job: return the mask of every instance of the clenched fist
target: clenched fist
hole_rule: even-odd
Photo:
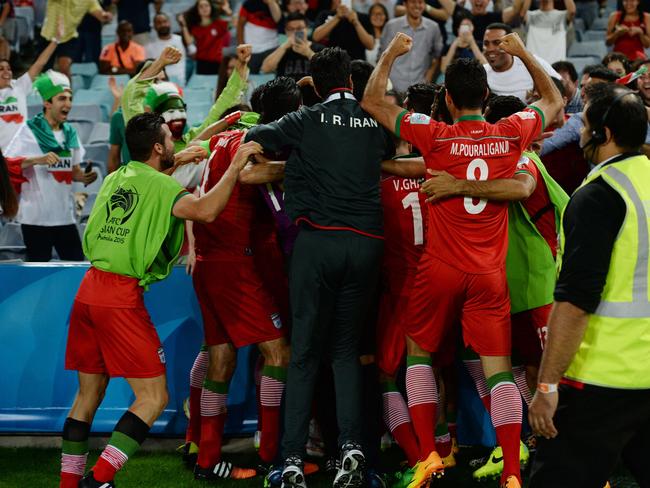
[[[405,33],[398,32],[392,40],[388,46],[387,51],[396,57],[398,57],[407,53],[411,50],[413,43],[413,39]]]

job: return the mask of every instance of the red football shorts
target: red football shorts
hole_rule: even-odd
[[[237,348],[269,341],[285,336],[286,329],[281,318],[280,309],[264,284],[263,278],[250,259],[231,259],[224,260],[197,261],[193,274],[194,287],[202,313],[206,345],[210,346],[231,343]]]
[[[441,345],[453,326],[460,321],[462,328],[464,342],[480,355],[489,356],[509,356],[511,351],[510,304],[506,279],[505,268],[489,274],[468,274],[445,263],[430,254],[424,253],[419,264],[408,308],[408,318],[405,331],[422,349],[432,352],[441,351]]]
[[[137,285],[137,279],[104,272],[91,268],[84,279],[73,305],[68,336],[65,363],[66,369],[92,374],[106,374],[111,377],[144,378],[156,377],[165,374],[165,357],[160,340],[147,311],[143,306],[125,308],[85,303],[81,300],[94,295],[96,301],[101,300],[102,289],[105,290],[106,303],[111,303],[111,296],[115,298],[114,290],[118,289],[133,296],[121,295],[122,303],[141,303],[142,288]],[[113,290],[109,290],[112,282]]]
[[[551,303],[543,306],[529,310],[514,314],[511,317],[513,355],[526,365],[539,366],[545,342],[548,322],[552,305]]]
[[[406,354],[406,347],[404,327],[404,321],[406,317],[406,312],[409,299],[408,295],[393,293],[385,289],[380,298],[379,314],[377,324],[376,340],[377,342],[376,363],[381,372],[391,376],[395,375]]]

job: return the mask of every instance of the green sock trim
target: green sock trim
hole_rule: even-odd
[[[262,371],[262,375],[268,377],[273,378],[286,384],[287,372],[287,368],[279,366],[264,365]]]
[[[436,437],[440,437],[449,433],[447,424],[445,421],[445,423],[436,425],[435,434]]]
[[[125,454],[129,458],[139,449],[140,445],[137,441],[125,434],[121,432],[114,431],[111,436],[108,444],[118,449]]]
[[[384,393],[393,392],[397,392],[398,390],[396,383],[394,380],[387,380],[382,382],[381,381],[382,392]]]
[[[406,360],[407,362],[407,367],[413,366],[416,365],[424,365],[431,366],[432,364],[432,360],[430,356],[429,357],[419,356],[407,356]]]
[[[224,394],[228,394],[229,385],[228,383],[222,382],[213,381],[206,378],[203,383],[203,388],[214,393]]]
[[[207,344],[202,344],[200,350],[200,352],[206,352],[208,351],[208,347]]]
[[[62,440],[62,451],[64,454],[75,455],[82,455],[88,453],[88,441],[80,441],[74,442],[76,441]]]
[[[514,384],[514,377],[511,371],[504,372],[498,373],[494,375],[487,379],[487,385],[490,390],[495,386],[500,383],[505,382],[510,382]]]
[[[447,422],[453,424],[455,424],[457,420],[457,416],[456,411],[447,411],[446,414]]]

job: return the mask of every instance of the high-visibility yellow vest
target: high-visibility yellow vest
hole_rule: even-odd
[[[579,349],[565,374],[566,378],[588,384],[613,388],[632,389],[650,389],[650,277],[649,260],[650,250],[649,235],[650,201],[650,160],[645,156],[635,156],[604,166],[590,174],[576,192],[599,176],[622,197],[626,206],[626,215],[614,245],[605,285],[598,308],[594,313],[589,315],[587,328]],[[560,267],[564,246],[564,231],[562,227],[560,234],[560,251],[557,259]]]

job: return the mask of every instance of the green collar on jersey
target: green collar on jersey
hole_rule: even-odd
[[[457,123],[463,121],[485,121],[484,117],[481,115],[464,115],[455,120],[454,123]]]

